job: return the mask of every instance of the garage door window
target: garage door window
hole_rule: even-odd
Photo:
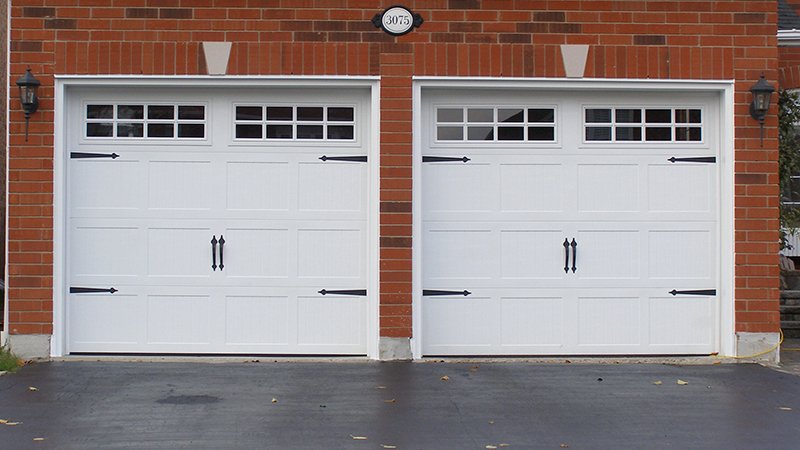
[[[550,107],[441,107],[436,109],[436,141],[484,141],[525,142],[555,142],[555,109]]]
[[[697,142],[702,141],[702,110],[690,108],[602,108],[586,107],[584,116],[585,140],[589,142],[677,142],[690,141]]]
[[[338,141],[345,140],[354,141],[355,131],[355,112],[353,107],[313,106],[241,105],[236,105],[235,110],[235,133],[236,139],[243,140],[323,140]]]
[[[86,104],[86,138],[151,139],[155,138],[164,139],[200,139],[205,138],[206,120],[205,105],[147,104]]]

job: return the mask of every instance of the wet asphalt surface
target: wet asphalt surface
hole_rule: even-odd
[[[645,448],[796,449],[800,444],[800,376],[752,364],[731,364],[679,366],[655,364],[538,364],[522,362],[467,363],[295,362],[221,363],[173,362],[58,361],[28,365],[16,373],[0,376],[0,423],[0,449],[174,449],[178,448],[311,449],[482,449],[495,447],[513,449],[572,449]]]

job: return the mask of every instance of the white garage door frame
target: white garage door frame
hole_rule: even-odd
[[[128,88],[212,88],[216,89],[235,88],[293,88],[357,89],[369,91],[370,125],[367,146],[369,168],[367,202],[367,288],[369,292],[367,310],[367,358],[378,359],[379,325],[379,277],[379,193],[380,77],[301,76],[292,77],[278,76],[176,76],[172,77],[156,76],[91,76],[55,75],[54,151],[53,298],[53,332],[50,348],[51,356],[60,357],[68,354],[66,305],[68,284],[67,225],[68,218],[67,183],[68,146],[66,109],[70,101],[71,90],[75,88],[97,87]]]
[[[717,270],[719,277],[719,310],[716,317],[715,351],[721,354],[736,355],[734,315],[734,103],[734,82],[730,80],[661,80],[627,79],[552,79],[471,77],[414,77],[412,105],[413,113],[413,166],[412,170],[413,210],[412,282],[413,286],[412,303],[412,354],[415,359],[422,358],[424,338],[422,304],[423,274],[422,260],[423,204],[422,152],[425,147],[422,138],[423,99],[427,93],[451,90],[460,93],[474,89],[505,91],[519,89],[529,91],[578,91],[611,93],[616,92],[635,91],[659,93],[679,92],[686,93],[699,92],[712,93],[718,98],[719,128],[718,187],[718,219],[719,257]]]

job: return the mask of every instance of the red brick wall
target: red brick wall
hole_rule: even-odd
[[[381,75],[381,336],[407,337],[411,335],[411,75],[537,77],[563,77],[559,44],[590,44],[586,77],[672,79],[736,79],[735,131],[736,327],[738,331],[777,331],[779,324],[778,313],[776,117],[772,113],[766,121],[766,140],[760,145],[758,124],[748,116],[749,88],[762,72],[774,84],[777,78],[776,1],[729,1],[463,0],[408,0],[403,3],[426,19],[421,28],[396,39],[374,28],[369,19],[396,0],[13,0],[11,73],[17,76],[29,65],[43,84],[41,110],[32,118],[30,140],[25,143],[23,116],[16,103],[11,103],[10,275],[11,333],[50,333],[52,304],[52,230],[53,74],[205,74],[200,41],[233,41],[229,74]]]

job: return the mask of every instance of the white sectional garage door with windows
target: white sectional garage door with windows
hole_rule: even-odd
[[[66,106],[66,281],[69,291],[65,303],[67,352],[166,353],[366,354],[368,345],[368,232],[370,96],[369,89],[323,89],[167,88],[74,88]]]
[[[493,91],[423,90],[419,146],[421,219],[417,247],[421,254],[421,327],[417,329],[423,355],[710,354],[718,348],[719,212],[718,188],[719,94],[681,93],[570,91]]]

